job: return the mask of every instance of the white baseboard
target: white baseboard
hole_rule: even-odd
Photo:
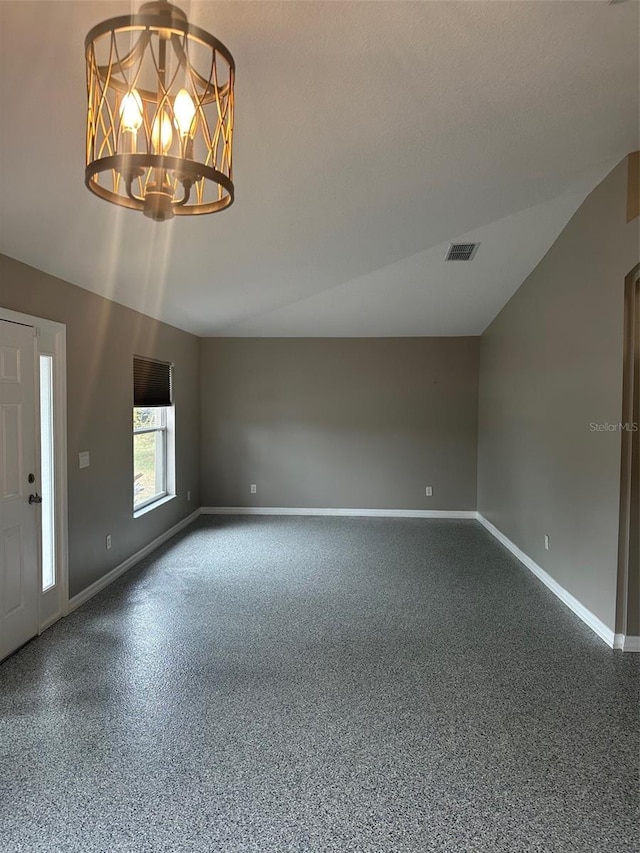
[[[612,630],[563,587],[482,515],[477,513],[477,520],[528,569],[540,580],[611,648],[615,648],[614,640],[616,636]]]
[[[67,615],[72,612],[110,584],[120,576],[197,518],[202,511],[198,509],[183,519],[102,577],[68,601]]]
[[[615,634],[614,643],[614,648],[626,652],[633,652],[640,653],[640,636],[636,636],[620,634]]]
[[[435,518],[470,519],[475,519],[477,514],[473,511],[426,510],[406,509],[323,508],[275,507],[201,507],[201,513],[212,515],[272,515],[295,516],[338,516],[361,517]]]
[[[616,634],[556,581],[483,516],[475,511],[327,508],[269,507],[201,507],[182,520],[81,592],[69,600],[67,614],[79,607],[201,515],[261,515],[379,517],[476,519],[527,568],[537,577],[611,648],[629,652],[640,652],[640,637]]]

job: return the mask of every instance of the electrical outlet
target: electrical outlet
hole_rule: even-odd
[[[544,534],[544,545],[546,551],[550,550],[550,538],[548,534]]]
[[[251,484],[250,486],[250,490],[251,494],[256,494],[257,492],[257,488],[256,484]]]
[[[427,486],[425,492],[426,490],[426,496],[429,497],[433,496],[433,489],[431,486]]]
[[[79,469],[90,467],[90,455],[89,451],[83,451],[78,454],[79,458]]]
[[[107,550],[111,549],[112,545],[112,538],[110,534],[106,536],[106,548]]]
[[[187,501],[190,501],[191,499],[191,493],[189,489],[187,492]]]

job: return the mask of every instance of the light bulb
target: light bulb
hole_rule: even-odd
[[[142,100],[137,90],[134,88],[123,96],[120,108],[121,126],[122,130],[135,134],[143,123]]]
[[[157,112],[152,127],[152,143],[155,153],[159,153],[166,154],[171,146],[173,138],[173,134],[171,122],[164,108],[161,114]]]
[[[196,110],[192,99],[185,88],[180,89],[175,98],[173,107],[175,122],[177,128],[182,136],[193,136],[194,128],[192,125]]]

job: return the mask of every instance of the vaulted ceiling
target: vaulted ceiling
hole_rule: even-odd
[[[234,164],[236,200],[228,212],[158,223],[101,201],[84,189],[85,90],[84,37],[94,23],[138,8],[130,2],[0,2],[0,252],[200,335],[479,335],[553,243],[585,196],[626,153],[639,147],[639,6],[637,2],[481,2],[178,2],[195,24],[215,34],[231,49],[237,64]],[[482,245],[472,263],[444,263],[447,244],[458,239],[478,239]]]

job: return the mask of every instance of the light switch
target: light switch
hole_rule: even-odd
[[[84,451],[79,453],[79,468],[86,468],[90,466],[90,455],[89,451]]]

